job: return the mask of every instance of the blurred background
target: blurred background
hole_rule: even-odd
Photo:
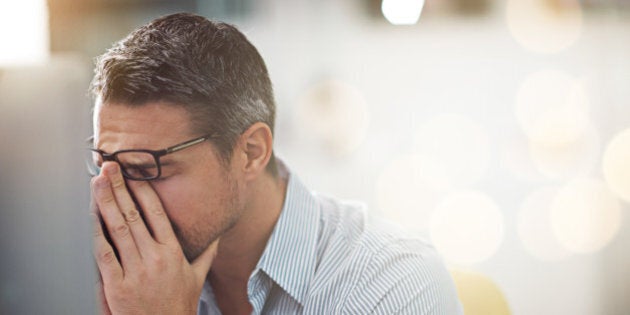
[[[47,153],[66,157],[90,133],[87,91],[94,58],[138,26],[167,13],[187,11],[236,24],[258,48],[268,65],[277,100],[276,152],[310,188],[325,193],[365,202],[371,215],[384,217],[417,234],[430,237],[452,270],[478,273],[491,280],[502,293],[513,314],[628,314],[630,303],[630,1],[626,0],[303,0],[26,0],[18,1],[0,0],[0,107],[18,117],[29,114],[23,106],[35,106],[42,115],[37,123],[68,118],[57,127],[65,132],[58,145],[48,142]],[[0,308],[20,300],[8,280],[0,288]],[[86,193],[82,187],[71,185],[79,197]],[[3,216],[12,211],[8,202],[3,202]],[[20,158],[6,156],[5,164]],[[14,195],[0,195],[6,201]]]

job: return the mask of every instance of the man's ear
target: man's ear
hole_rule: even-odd
[[[248,128],[240,137],[239,144],[240,154],[244,159],[241,168],[246,180],[250,180],[254,179],[264,172],[272,154],[273,148],[273,136],[271,130],[267,124],[261,122],[257,122]]]

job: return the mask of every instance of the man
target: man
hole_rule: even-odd
[[[272,147],[275,107],[271,85],[263,59],[242,34],[232,26],[189,14],[175,14],[160,18],[136,30],[98,59],[92,89],[95,98],[93,155],[95,176],[91,182],[96,226],[94,253],[102,281],[99,285],[103,312],[115,314],[370,314],[457,314],[461,311],[451,279],[433,248],[427,244],[366,223],[363,210],[353,205],[310,193],[280,160],[275,160]],[[102,218],[105,231],[97,221]]]

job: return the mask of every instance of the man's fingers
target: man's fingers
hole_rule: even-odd
[[[112,183],[111,185],[116,202],[126,222],[130,229],[139,251],[142,255],[143,250],[150,248],[153,240],[145,224],[142,219],[138,210],[126,186],[125,181],[120,171],[120,166],[116,163],[107,163],[106,167],[102,170]]]
[[[161,244],[178,243],[174,232],[170,222],[159,198],[155,191],[148,182],[142,181],[129,181],[129,186],[137,200],[143,210],[144,216],[152,231],[154,239]]]
[[[96,282],[95,287],[99,313],[97,314],[106,315],[111,315],[111,312],[108,305],[104,290],[103,284],[99,272],[99,280]]]
[[[140,264],[140,255],[128,225],[124,219],[117,204],[112,191],[110,180],[106,176],[100,175],[95,178],[92,187],[92,192],[101,215],[106,225],[110,236],[119,252],[122,265],[125,269],[129,266]]]
[[[217,253],[219,240],[217,239],[198,257],[191,263],[191,265],[197,277],[195,278],[203,280],[207,277],[208,272]]]
[[[93,252],[101,277],[106,279],[102,281],[109,281],[109,279],[116,280],[122,278],[123,272],[120,263],[119,263],[112,247],[106,239],[103,233],[98,217],[94,214],[89,214],[92,216],[93,234]]]

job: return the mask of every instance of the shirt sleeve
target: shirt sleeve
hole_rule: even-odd
[[[389,244],[372,256],[361,275],[359,280],[346,299],[343,309],[344,314],[435,314],[462,314],[462,309],[451,276],[434,248],[428,244],[415,240],[404,240]]]

